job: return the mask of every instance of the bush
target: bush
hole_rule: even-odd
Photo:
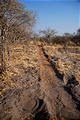
[[[72,37],[71,41],[75,43],[76,45],[80,45],[80,35],[76,35]]]

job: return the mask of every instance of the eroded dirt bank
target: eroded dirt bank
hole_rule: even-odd
[[[51,57],[46,51],[45,46],[44,48],[33,44],[34,45],[20,45],[10,46],[9,48],[9,52],[8,56],[6,51],[6,68],[7,68],[4,74],[0,75],[0,119],[3,120],[54,120],[58,119],[69,120],[75,119],[74,120],[80,119],[80,86],[78,81],[74,79],[73,78],[73,82],[70,82],[65,84],[64,77],[64,73],[61,73],[56,65],[55,61]]]

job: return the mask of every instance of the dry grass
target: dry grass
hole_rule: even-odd
[[[24,87],[19,83],[20,82],[16,83],[10,79],[14,78],[12,77],[14,76],[18,76],[16,75],[20,76],[24,76],[25,75],[28,68],[34,68],[38,69],[39,68],[38,59],[38,47],[37,47],[34,45],[30,45],[16,44],[18,45],[13,45],[9,46],[9,50],[10,52],[9,57],[6,50],[5,55],[6,70],[0,77],[1,78],[0,85],[4,87],[3,88],[1,92],[0,93],[1,96],[5,90],[6,92],[8,89],[16,87],[16,88],[19,87],[17,88]]]
[[[69,77],[69,75],[73,75],[77,78],[75,79],[80,82],[80,71],[79,73],[80,69],[80,47],[79,46],[73,47],[74,46],[69,46],[65,49],[62,48],[64,47],[60,45],[57,45],[53,46],[44,46],[46,52],[49,56],[53,58],[52,60],[53,60],[54,63],[55,61],[57,69],[63,74],[66,75],[66,73]],[[55,57],[56,59],[57,60],[54,59]]]

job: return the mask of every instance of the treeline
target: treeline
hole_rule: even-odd
[[[71,36],[73,35],[69,36],[56,36],[52,38],[51,42],[52,44],[56,44],[67,45],[65,46],[70,45],[80,45],[80,35]]]
[[[80,45],[80,29],[77,30],[76,34],[74,33],[72,34],[68,33],[64,33],[64,35],[60,36],[55,34],[58,33],[54,30],[49,28],[45,30],[40,30],[39,35],[36,34],[34,37],[35,39],[41,41],[42,43],[45,42],[48,44],[52,44],[52,45],[56,44],[65,45],[63,46],[72,45]]]

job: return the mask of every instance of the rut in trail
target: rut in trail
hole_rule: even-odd
[[[79,111],[75,102],[70,94],[64,89],[63,80],[57,77],[57,76],[50,62],[49,61],[49,56],[47,55],[46,54],[43,49],[42,47],[39,48],[39,52],[40,68],[40,77],[41,81],[40,84],[41,88],[41,92],[43,96],[44,102],[46,103],[48,111],[52,118],[55,119],[55,118],[60,119],[70,120],[74,119],[75,120],[80,119],[80,111]]]

